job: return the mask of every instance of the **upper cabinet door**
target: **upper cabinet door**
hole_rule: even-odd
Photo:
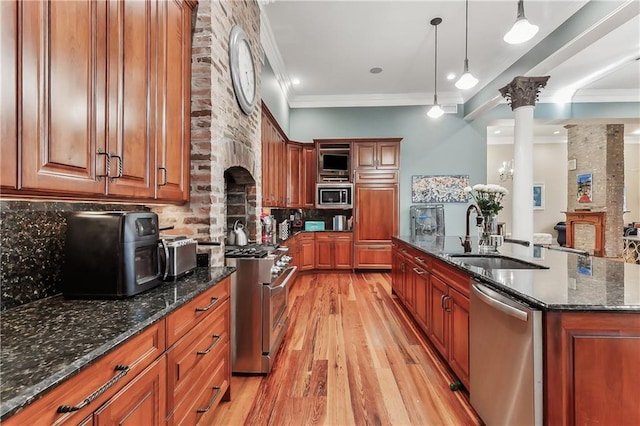
[[[95,194],[104,192],[105,182],[98,176],[106,174],[106,156],[99,153],[104,150],[104,127],[105,53],[106,37],[104,23],[105,3],[89,0],[72,2],[61,0],[57,1],[19,1],[22,72],[21,83],[21,166],[22,188],[47,193],[76,194]],[[3,12],[3,34],[5,29]]]
[[[155,153],[155,145],[156,66],[157,3],[149,0],[113,0],[108,3],[108,87],[107,92],[108,106],[107,141],[111,164],[107,194],[144,198],[153,198],[155,194],[156,164]]]
[[[159,3],[159,32],[158,83],[157,150],[157,198],[172,201],[185,201],[189,200],[190,150],[190,100],[191,24],[191,11],[183,1],[170,0]]]
[[[399,169],[400,161],[400,142],[381,142],[377,144],[377,169]]]
[[[353,170],[359,170],[376,169],[376,143],[368,142],[358,142],[352,144]]]
[[[0,160],[1,164],[0,177],[0,185],[4,188],[17,188],[17,165],[17,89],[18,85],[17,74],[17,48],[18,44],[17,21],[17,1],[0,1],[0,32],[1,60],[2,68],[0,72]]]

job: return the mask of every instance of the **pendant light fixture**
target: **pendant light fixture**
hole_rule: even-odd
[[[465,53],[464,66],[463,73],[459,79],[455,84],[458,89],[465,90],[472,88],[478,83],[478,79],[473,76],[469,71],[468,60],[468,12],[469,0],[466,0],[465,9]]]
[[[539,29],[539,27],[530,23],[525,17],[524,10],[523,0],[518,0],[517,13],[517,17],[515,22],[509,32],[507,32],[503,38],[504,41],[510,44],[519,44],[528,41],[535,36]]]
[[[442,18],[438,17],[432,19],[429,23],[435,27],[435,50],[434,73],[434,104],[427,114],[430,118],[437,118],[443,115],[444,112],[438,103],[437,98],[437,29],[438,25],[442,22]]]

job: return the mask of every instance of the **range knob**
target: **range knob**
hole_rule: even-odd
[[[271,267],[271,275],[279,275],[282,269],[280,268],[282,267],[276,266],[275,265]]]
[[[276,266],[279,267],[286,267],[288,263],[288,262],[283,260],[279,260],[276,262]]]

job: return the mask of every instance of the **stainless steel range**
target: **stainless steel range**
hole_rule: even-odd
[[[297,267],[288,267],[292,258],[285,253],[287,249],[264,246],[246,246],[242,247],[228,246],[225,250],[226,265],[237,267],[236,273],[232,275],[231,283],[232,287],[231,295],[232,309],[231,315],[232,325],[232,373],[266,374],[270,372],[288,325],[287,302],[289,285]]]

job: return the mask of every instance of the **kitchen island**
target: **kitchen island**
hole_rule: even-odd
[[[542,311],[544,414],[544,424],[600,423],[605,424],[640,424],[640,409],[636,397],[640,391],[640,265],[536,247],[527,247],[508,243],[499,248],[501,255],[520,259],[538,265],[540,269],[488,269],[464,264],[463,249],[458,237],[423,238],[397,237],[394,241],[393,289],[399,299],[465,386],[469,387],[469,325],[473,320],[469,315],[469,294],[472,279],[514,300]]]
[[[173,370],[175,354],[181,354],[182,346],[210,345],[212,329],[226,330],[213,341],[222,343],[211,353],[210,371],[221,364],[228,375],[224,379],[227,390],[230,377],[230,352],[228,344],[229,310],[229,277],[236,268],[220,267],[216,268],[196,268],[193,273],[174,282],[166,282],[155,288],[130,298],[117,300],[67,300],[62,295],[39,300],[0,313],[0,372],[2,376],[0,387],[0,422],[10,424],[50,424],[80,413],[72,420],[77,423],[103,403],[119,389],[123,392],[140,377],[151,371],[159,377],[151,385],[155,405],[152,409],[162,408],[160,413],[149,413],[148,423],[165,424],[165,418],[175,415],[173,408],[165,413],[165,393],[169,393],[169,400],[173,401],[172,389],[166,389],[164,377]],[[32,410],[53,394],[59,393],[65,404],[80,404],[90,392],[77,395],[82,390],[73,390],[96,376],[99,384],[107,383],[113,386],[100,393],[96,392],[87,406],[66,412],[58,408],[60,403],[46,404],[46,408]],[[103,371],[97,369],[105,361],[113,361],[113,364],[125,364],[121,359],[129,360],[127,370],[118,365],[114,373],[111,363],[106,363],[105,379],[99,379]],[[190,364],[179,359],[181,368],[190,367],[204,368],[210,361]],[[191,399],[200,399],[195,389],[198,376],[188,379],[194,382],[189,390]],[[181,411],[180,400],[176,398],[176,413]],[[203,333],[195,333],[199,325],[206,326]],[[178,377],[189,376],[181,369]],[[122,358],[112,359],[120,351]]]

